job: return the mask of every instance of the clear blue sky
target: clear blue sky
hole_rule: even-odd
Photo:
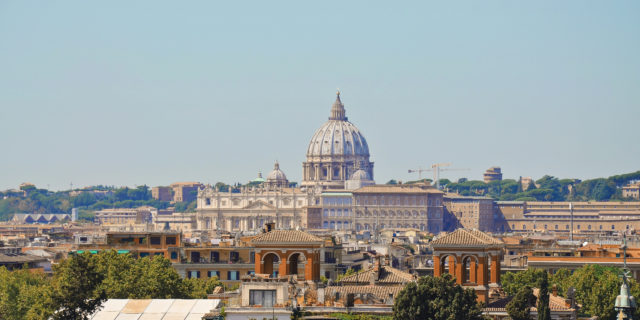
[[[479,179],[488,166],[501,166],[506,177],[554,175],[582,179],[640,170],[640,1],[442,1],[438,2],[340,1],[253,1],[19,1],[0,1],[0,189],[13,188],[25,181],[53,189],[92,185],[166,185],[176,181],[247,182],[259,172],[269,173],[276,158],[291,181],[299,181],[309,138],[326,119],[339,86],[349,119],[360,128],[369,142],[377,181],[413,179],[406,170],[443,161],[471,171],[451,171],[442,177]]]

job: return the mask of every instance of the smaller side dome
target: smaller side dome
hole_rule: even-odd
[[[358,166],[357,169],[345,183],[345,189],[349,190],[353,190],[361,188],[368,185],[373,185],[376,183],[370,178],[369,174]]]
[[[277,187],[288,187],[288,182],[287,178],[285,174],[281,169],[280,171],[279,163],[276,161],[274,165],[274,169],[273,170],[267,177],[266,182],[268,186]]]
[[[361,169],[359,169],[353,173],[349,180],[371,180],[368,174],[365,170]]]

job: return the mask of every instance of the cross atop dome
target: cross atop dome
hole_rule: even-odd
[[[333,103],[331,111],[331,115],[328,120],[334,120],[347,121],[348,119],[345,114],[346,113],[344,107],[343,103],[341,102],[340,95],[340,90],[338,89],[336,93],[336,101]]]

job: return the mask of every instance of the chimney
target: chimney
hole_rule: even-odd
[[[552,294],[555,298],[556,297],[558,292],[557,286],[555,283],[552,287]]]
[[[375,283],[376,282],[379,280],[381,271],[381,261],[382,257],[380,256],[379,256],[374,259],[376,259],[374,263],[372,278],[374,278]]]
[[[270,232],[274,230],[275,230],[275,225],[277,225],[273,222],[268,222],[270,223],[266,223],[265,226],[266,232]]]

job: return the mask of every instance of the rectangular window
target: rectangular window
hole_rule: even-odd
[[[150,240],[150,244],[153,245],[160,245],[161,243],[161,237],[151,237]]]
[[[325,252],[325,263],[334,263],[336,262],[335,258],[333,254],[333,252]]]
[[[276,290],[250,290],[250,305],[255,306],[269,307],[273,307],[275,303],[276,295]]]
[[[210,254],[210,258],[212,263],[218,263],[219,261],[219,252],[212,251]]]
[[[239,280],[239,272],[237,271],[228,271],[228,280]]]
[[[176,237],[166,237],[166,244],[169,245],[175,245],[176,243]]]
[[[249,262],[253,264],[254,262],[255,264],[255,252],[250,252],[249,257],[250,257],[250,261]]]
[[[188,274],[188,278],[200,278],[200,271],[189,271]]]
[[[172,251],[170,254],[170,259],[174,260],[178,259],[178,253],[176,251]]]
[[[231,251],[230,254],[230,262],[232,262],[234,263],[239,261],[239,252]]]
[[[219,280],[219,271],[214,270],[210,270],[207,272],[207,276],[210,278],[214,277],[218,277]]]

